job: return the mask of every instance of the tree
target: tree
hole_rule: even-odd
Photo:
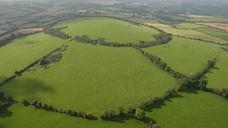
[[[145,106],[145,102],[140,102],[139,104],[139,108],[143,109],[147,106]]]
[[[47,111],[48,110],[52,111],[53,109],[52,105],[48,105],[47,107]]]
[[[121,106],[119,106],[117,110],[117,115],[123,115],[124,114],[123,110],[124,112],[124,108]]]
[[[24,34],[22,32],[18,32],[20,33],[17,33],[17,37],[22,37]]]
[[[74,110],[71,115],[72,116],[76,116],[77,114],[76,110],[75,112]]]
[[[86,118],[87,116],[88,115],[84,112],[81,113],[81,114],[83,118]]]
[[[37,106],[37,100],[33,100],[35,101],[32,101],[31,105],[35,106],[36,104]]]
[[[87,118],[90,119],[92,118],[92,113],[90,112],[87,113]]]
[[[154,124],[153,123],[152,128],[161,128],[159,124]]]
[[[109,115],[110,116],[107,118],[111,118],[115,116],[115,111],[112,110],[114,109],[109,109],[108,113]]]
[[[4,94],[1,90],[0,92],[0,99],[6,99],[4,98]]]
[[[126,109],[127,114],[135,114],[135,110],[137,110],[130,105],[128,105],[127,104]]]
[[[7,95],[6,97],[6,101],[8,101],[8,102],[13,100],[11,95]]]
[[[165,69],[165,71],[170,72],[171,70],[172,69],[168,66],[166,66]]]
[[[42,107],[43,109],[47,109],[47,104],[43,104]]]
[[[145,113],[144,110],[143,110],[139,108],[136,110],[135,116],[137,119],[141,119],[145,117]]]
[[[22,99],[21,105],[22,104],[26,106],[29,105],[29,104],[26,99]]]
[[[146,105],[149,106],[153,105],[154,101],[152,98],[149,98],[148,100],[147,98]]]
[[[71,109],[67,109],[66,112],[67,114],[71,115],[72,114],[72,110]]]
[[[40,102],[41,101],[37,102],[37,107],[40,108],[42,107],[42,103]]]
[[[202,90],[204,90],[206,87],[207,83],[208,83],[206,79],[201,79],[199,85],[196,85],[196,87],[198,87]]]
[[[104,118],[108,118],[109,116],[109,114],[107,110],[104,110],[103,112],[103,116]]]

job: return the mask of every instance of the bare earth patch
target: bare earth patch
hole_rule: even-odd
[[[20,32],[22,32],[24,34],[33,33],[37,31],[43,31],[43,28],[34,28],[32,29],[21,29],[11,33],[5,35],[0,37],[0,40],[5,39],[3,38],[8,37],[12,34],[16,34],[15,35]]]
[[[179,3],[174,3],[168,2],[163,5],[177,6],[181,6],[183,4]]]
[[[119,17],[117,18],[124,17],[133,17],[131,16],[125,15],[113,14],[101,14],[103,15],[113,17]]]
[[[228,24],[226,23],[206,23],[196,22],[196,24],[204,25],[209,26],[216,28],[220,28],[218,29],[224,30],[228,32]]]
[[[83,3],[91,3],[105,5],[110,5],[122,3],[121,1],[90,1],[86,2]]]
[[[44,11],[42,12],[41,12],[37,14],[31,15],[30,17],[38,16],[49,15],[58,15],[68,13],[74,13],[74,11]]]

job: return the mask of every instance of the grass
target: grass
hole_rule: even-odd
[[[215,87],[221,90],[223,88],[228,88],[227,81],[227,75],[228,69],[227,64],[228,66],[228,59],[227,61],[228,56],[228,52],[223,50],[224,49],[220,49],[220,51],[218,55],[218,60],[215,65],[214,68],[210,69],[210,72],[206,74],[204,78],[206,78],[208,80],[208,84],[207,87],[210,88],[215,88]],[[228,48],[227,46],[226,48]]]
[[[40,33],[41,34],[37,34],[30,36],[19,38],[12,41],[8,44],[7,45],[0,48],[0,66],[1,64],[0,69],[1,70],[0,77],[0,83],[2,83],[6,77],[9,77],[13,75],[15,70],[21,70],[27,66],[31,63],[45,55],[56,48],[61,46],[62,44],[66,42],[66,41]]]
[[[124,128],[128,127],[135,128],[146,128],[146,125],[142,122],[138,120],[131,118],[122,119],[124,118],[114,121],[107,121],[93,120],[89,120],[78,117],[73,117],[65,114],[55,113],[54,113],[47,111],[30,107],[26,107],[19,104],[18,105],[12,106],[7,109],[4,109],[0,111],[0,118],[1,122],[0,127],[5,128],[21,127],[26,128],[32,128],[30,127],[37,128],[41,128],[39,127],[45,128],[56,127],[61,128],[65,127],[70,128],[104,128],[108,127],[113,128],[119,127],[117,128]]]
[[[106,38],[106,41],[116,42],[127,43],[131,42],[133,43],[137,43],[141,40],[148,41],[156,40],[150,35],[153,35],[159,33],[155,30],[150,28],[145,27],[141,27],[118,20],[113,19],[109,18],[77,18],[77,19],[65,21],[59,23],[54,26],[55,27],[63,27],[67,25],[69,27],[68,28],[61,30],[64,32],[72,36],[78,35],[80,36],[84,35],[88,35],[91,39],[96,39],[101,37]]]
[[[21,77],[17,77],[0,88],[2,90],[7,94],[11,94],[14,99],[19,100],[24,98],[30,101],[35,100],[35,99],[62,109],[73,109],[71,110],[90,112],[97,116],[107,109],[113,108],[114,110],[119,106],[126,106],[127,104],[131,104],[136,107],[138,107],[139,102],[144,101],[149,98],[157,96],[162,96],[168,88],[172,87],[175,88],[177,84],[177,80],[141,55],[140,52],[133,48],[116,48],[104,46],[93,46],[90,44],[71,42],[68,49],[63,54],[62,60],[48,69],[40,72],[24,72]]]
[[[182,127],[189,128],[206,128],[210,127],[211,128],[213,127],[224,128],[228,126],[228,100],[222,97],[208,92],[192,90],[188,90],[185,92],[179,92],[178,97],[172,98],[166,101],[161,104],[156,106],[152,109],[148,109],[146,113],[146,117],[150,118],[148,119],[153,119],[155,123],[156,122],[163,128],[184,128]]]
[[[200,28],[205,27],[207,26],[200,25],[189,23],[184,23],[180,24],[176,24],[179,26],[182,26],[187,28],[189,29],[196,28]]]
[[[228,41],[212,36],[208,35],[209,34],[204,34],[204,33],[193,30],[181,30],[173,28],[159,28],[161,29],[168,33],[170,33],[174,35],[184,36],[187,37],[195,38],[199,39],[198,38],[209,41],[213,41],[217,43],[219,42],[221,44],[227,44],[228,42]]]
[[[155,46],[153,47],[145,48],[141,49],[149,53],[160,57],[162,61],[166,62],[168,66],[169,66],[176,71],[178,71],[185,74],[186,75],[191,75],[199,71],[202,71],[206,65],[208,60],[211,60],[217,56],[215,55],[219,52],[220,46],[215,44],[199,41],[186,39],[177,37],[173,37],[173,39],[167,44]]]
[[[37,25],[41,25],[43,23],[29,23],[24,25],[23,25],[19,27],[20,29],[27,28],[31,28]]]
[[[195,30],[206,34],[220,38],[228,41],[228,32],[223,32],[225,31],[214,28],[208,27],[203,27],[205,28],[201,28],[195,29]]]
[[[16,21],[14,22],[13,22],[10,24],[19,26],[27,22],[29,21]]]
[[[190,21],[205,22],[228,22],[228,19],[222,18],[218,18],[211,16],[197,15],[190,15],[189,17],[192,19],[186,19],[186,21]]]

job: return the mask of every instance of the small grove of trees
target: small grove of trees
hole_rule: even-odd
[[[21,102],[21,104],[25,105],[26,106],[30,105],[38,109],[43,109],[49,111],[67,114],[67,115],[81,117],[89,119],[93,118],[92,117],[92,113],[90,112],[89,112],[86,114],[85,112],[77,111],[79,112],[73,111],[70,109],[65,110],[59,109],[56,108],[51,105],[44,104],[39,101],[35,100],[30,103],[25,99],[24,98]]]
[[[0,100],[8,102],[14,101],[11,95],[6,95],[5,97],[5,95],[1,90],[0,93]]]

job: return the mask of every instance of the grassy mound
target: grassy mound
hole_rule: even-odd
[[[221,127],[227,127],[228,125],[228,100],[224,98],[217,95],[202,91],[187,90],[186,92],[182,92],[178,94],[178,97],[173,98],[158,105],[155,108],[146,110],[146,117],[153,119],[155,123],[157,122],[163,128],[171,128],[169,127],[181,128],[185,127],[186,128],[196,128]]]
[[[42,33],[29,36],[16,39],[12,41],[8,44],[7,45],[0,48],[0,72],[0,83],[4,81],[7,77],[14,75],[14,71],[18,69],[18,71],[23,69],[31,63],[47,54],[51,51],[58,47],[59,47],[66,42],[69,42],[58,38],[52,37],[48,35]]]
[[[54,27],[63,27],[68,26],[68,28],[61,30],[65,33],[71,35],[69,36],[74,36],[78,35],[79,36],[86,35],[90,37],[92,39],[96,39],[101,37],[106,38],[106,41],[113,42],[128,43],[130,42],[135,43],[139,43],[140,40],[148,41],[152,41],[155,40],[151,35],[157,34],[159,33],[155,30],[147,27],[141,27],[118,20],[113,19],[109,18],[93,18],[90,17],[86,18],[79,18],[71,20],[61,22],[55,25]]]
[[[155,47],[143,48],[144,51],[154,55],[159,56],[162,60],[162,61],[166,62],[168,66],[170,66],[173,70],[178,71],[187,75],[191,75],[199,71],[202,71],[206,65],[208,60],[211,60],[216,57],[216,55],[220,49],[219,45],[204,42],[200,41],[186,39],[177,37],[173,37],[172,42],[171,40],[168,44],[156,46]]]
[[[118,122],[106,121],[100,121],[95,118],[94,120],[90,120],[84,119],[80,117],[73,117],[65,114],[55,113],[43,110],[37,109],[31,107],[27,107],[20,105],[16,105],[8,108],[9,109],[4,109],[0,111],[0,118],[1,122],[0,127],[5,128],[11,128],[15,127],[20,128],[32,128],[30,127],[37,128],[49,128],[54,127],[63,128],[67,127],[68,128],[108,128],[106,127],[114,128],[118,127],[119,128],[124,128],[128,127],[135,128],[146,128],[146,125],[145,125],[141,122],[135,119],[131,118],[125,120],[123,119],[115,120]],[[117,123],[120,122],[122,123]]]
[[[106,109],[113,108],[114,110],[119,106],[126,106],[128,103],[138,107],[139,102],[144,101],[149,98],[153,98],[155,96],[160,96],[164,94],[167,89],[171,87],[175,88],[177,84],[177,80],[173,78],[170,74],[162,70],[142,56],[140,52],[133,48],[116,48],[104,46],[94,46],[82,43],[72,42],[62,56],[63,56],[62,60],[48,69],[41,72],[24,72],[21,77],[17,77],[0,88],[2,90],[7,94],[11,94],[15,99],[20,100],[24,98],[30,101],[35,99],[51,105],[57,108],[77,110],[88,112],[89,111],[96,115],[101,114]]]

